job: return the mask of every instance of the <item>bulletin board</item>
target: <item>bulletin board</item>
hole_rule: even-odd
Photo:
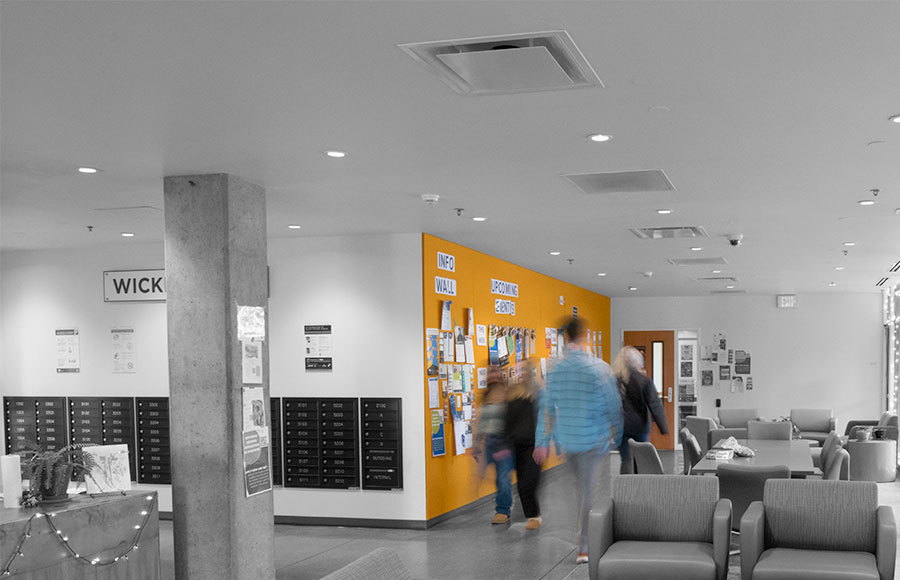
[[[549,344],[551,331],[559,328],[574,312],[585,321],[590,335],[588,347],[609,362],[610,298],[427,234],[423,234],[423,368],[422,387],[425,393],[426,475],[426,517],[431,519],[473,502],[495,491],[491,467],[483,480],[479,477],[477,464],[470,453],[457,453],[457,439],[454,430],[454,416],[465,419],[454,407],[462,401],[446,386],[434,367],[436,350],[440,352],[440,334],[435,341],[434,330],[441,330],[444,304],[449,301],[450,326],[453,330],[453,362],[457,365],[457,333],[463,331],[461,353],[474,354],[473,364],[466,355],[464,364],[472,366],[473,403],[480,404],[479,370],[487,368],[490,356],[487,341],[479,339],[491,326],[529,330],[528,340],[519,345],[514,341],[507,343],[523,353],[533,353],[529,358],[538,369],[549,367],[554,360],[551,356],[559,341]],[[560,464],[559,458],[552,454],[544,469]],[[433,418],[442,414],[442,426],[433,423]],[[441,445],[442,454],[434,454],[433,445]],[[469,381],[468,371],[460,380]]]

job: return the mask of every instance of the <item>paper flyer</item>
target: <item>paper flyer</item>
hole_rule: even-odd
[[[435,377],[434,378],[430,377],[428,380],[429,408],[434,409],[440,407],[440,392],[439,379]]]
[[[451,309],[452,301],[443,301],[442,306],[442,310],[441,325],[440,330],[444,332],[452,332],[453,328],[451,314]]]
[[[432,456],[442,456],[446,454],[444,435],[444,415],[442,410],[431,410],[431,432]]]
[[[426,329],[426,351],[427,373],[428,376],[437,376],[440,360],[439,335],[438,329],[429,328],[431,329]]]
[[[497,342],[497,348],[498,358],[497,363],[501,366],[505,366],[509,363],[509,359],[508,344],[505,337],[498,337]]]
[[[472,427],[471,422],[460,419],[454,421],[454,430],[456,455],[461,455],[466,453],[466,450],[472,447]]]
[[[242,387],[242,431],[245,492],[248,497],[272,490],[271,473],[269,461],[270,452],[269,447],[269,428],[263,387]]]
[[[452,331],[443,334],[444,350],[444,358],[445,362],[455,362],[454,356],[455,348],[454,342],[453,335]]]
[[[484,367],[477,369],[478,385],[478,389],[482,389],[486,388],[487,384],[486,385],[487,379],[487,373],[488,369]]]
[[[465,336],[465,342],[466,362],[470,363],[474,363],[475,359],[474,349],[474,345],[472,336]]]
[[[457,326],[455,330],[455,356],[456,362],[461,363],[466,362],[466,337],[463,331],[463,326]]]
[[[113,357],[113,373],[135,373],[135,349],[134,328],[118,327],[111,330]]]
[[[474,335],[476,331],[475,331],[474,308],[467,308],[467,318],[468,326],[467,335]]]
[[[238,341],[261,341],[265,340],[265,311],[263,307],[247,306],[243,306],[239,305],[237,314],[238,336]]]
[[[242,382],[245,384],[263,384],[262,353],[262,342],[242,341],[241,344],[242,369]]]
[[[487,329],[486,325],[477,324],[476,327],[476,346],[487,346]]]
[[[76,329],[58,329],[55,331],[56,339],[56,373],[75,373],[80,372],[80,362],[79,331]]]

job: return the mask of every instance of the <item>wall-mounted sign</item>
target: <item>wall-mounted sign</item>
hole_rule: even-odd
[[[435,276],[435,293],[453,296],[456,296],[456,281],[452,279]]]
[[[491,279],[491,293],[494,294],[511,297],[518,297],[518,285],[516,284],[495,279]]]
[[[305,343],[305,369],[310,370],[316,369],[323,370],[332,370],[332,329],[331,325],[304,325]]]
[[[796,308],[796,295],[777,295],[777,300],[776,304],[777,308]]]
[[[495,299],[495,314],[515,315],[515,302],[510,300]]]
[[[104,285],[104,302],[159,301],[166,301],[165,270],[103,271]]]
[[[455,257],[451,255],[442,253],[443,252],[437,252],[437,268],[451,272],[455,272]]]

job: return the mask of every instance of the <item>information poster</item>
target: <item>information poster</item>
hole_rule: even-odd
[[[439,371],[440,358],[439,337],[439,333],[438,329],[426,329],[426,344],[427,374],[429,376],[437,376]]]
[[[749,375],[751,372],[751,360],[750,353],[744,350],[735,350],[734,374]]]
[[[476,324],[476,346],[487,346],[487,329],[486,325]]]
[[[265,310],[263,307],[251,306],[239,306],[237,318],[238,328],[238,341],[265,341]]]
[[[243,387],[242,412],[242,431],[244,476],[246,497],[250,497],[272,490],[271,473],[269,458],[269,437],[270,430],[268,424],[263,387]]]
[[[431,432],[432,456],[442,456],[446,454],[444,433],[444,415],[443,410],[431,410]]]
[[[56,356],[57,360],[56,369],[57,373],[75,373],[80,372],[80,360],[79,335],[77,329],[58,329],[55,331],[56,339]]]
[[[243,341],[241,345],[242,369],[242,382],[245,384],[263,384],[262,350],[263,342]]]
[[[313,369],[332,370],[332,325],[304,325],[305,341],[305,368],[308,370]]]
[[[433,378],[428,378],[429,408],[434,409],[440,406],[440,392],[439,379],[435,377]]]
[[[133,328],[118,327],[111,330],[112,347],[113,355],[113,373],[136,373],[135,367],[134,332]]]

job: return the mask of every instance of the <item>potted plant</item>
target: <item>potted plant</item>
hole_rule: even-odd
[[[23,493],[23,504],[27,506],[39,503],[54,503],[68,500],[67,490],[74,471],[89,477],[95,463],[93,457],[82,450],[83,444],[69,445],[51,451],[34,444],[28,444],[18,453],[22,458],[23,471],[29,480],[29,489]]]

